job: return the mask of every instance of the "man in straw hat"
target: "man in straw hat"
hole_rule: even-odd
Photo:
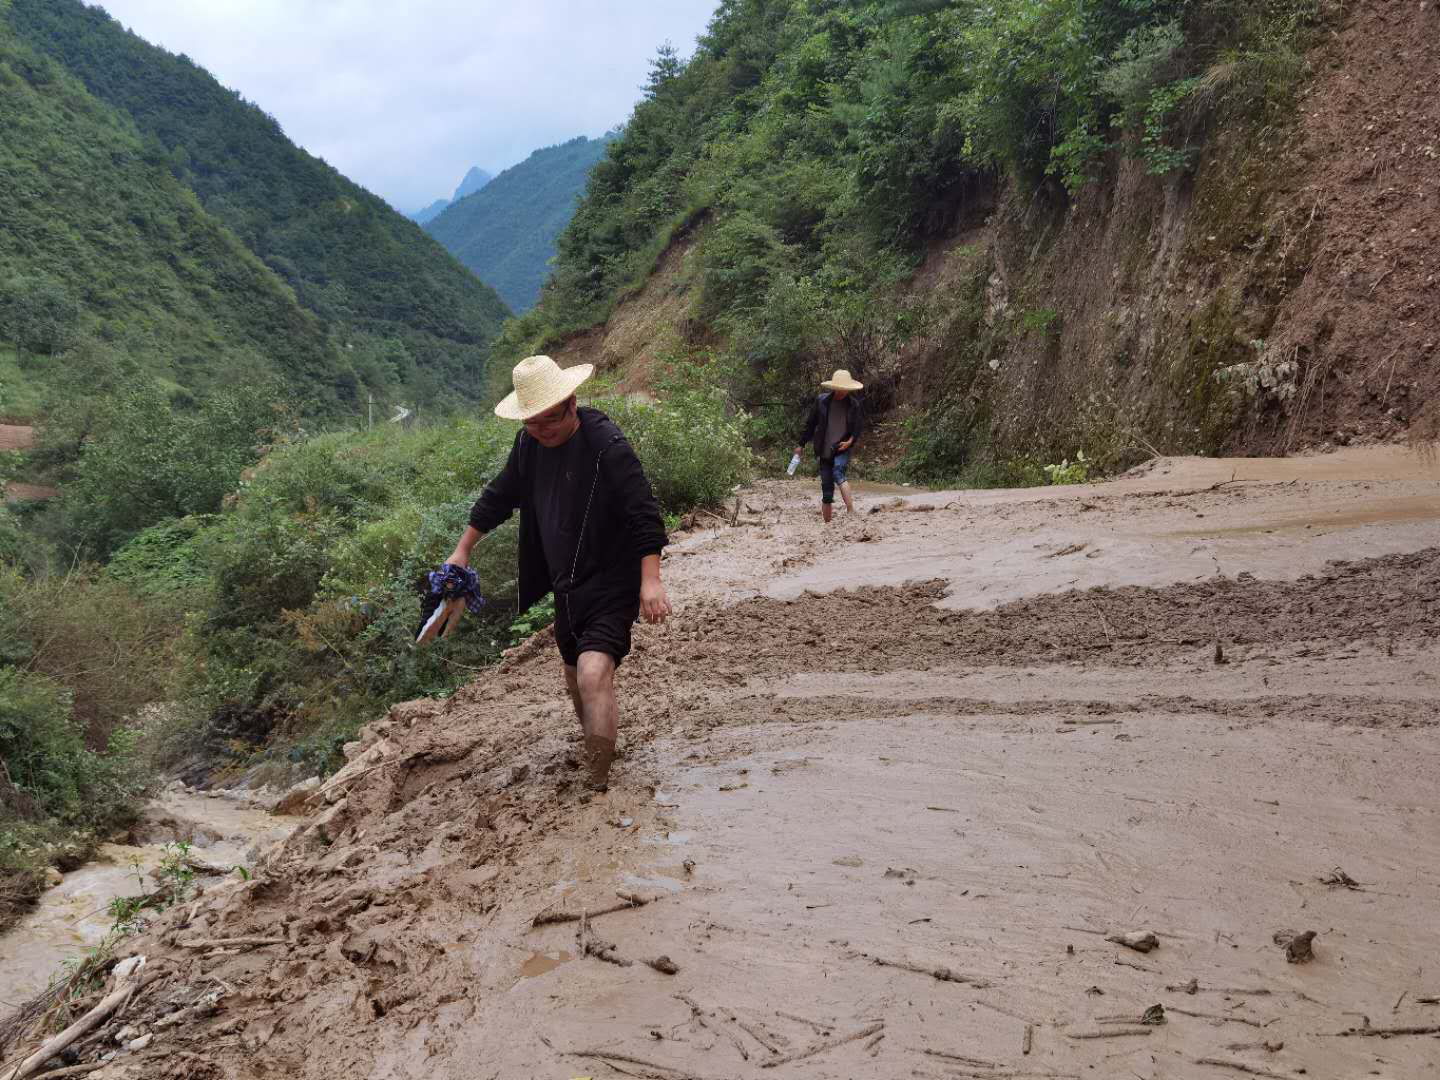
[[[639,613],[650,623],[662,622],[672,611],[660,575],[660,554],[667,541],[657,503],[638,458],[615,424],[599,410],[577,405],[576,389],[594,373],[590,363],[562,369],[548,356],[531,356],[513,368],[513,391],[494,410],[499,417],[523,422],[502,472],[483,489],[449,563],[467,567],[472,546],[519,510],[519,608],[525,610],[552,590],[555,596],[555,637],[562,659],[565,681],[582,728],[591,790],[606,791],[619,727],[613,675],[631,647],[631,627]]]
[[[848,370],[840,369],[835,371],[831,379],[821,382],[821,388],[829,392],[820,394],[812,408],[795,450],[796,456],[803,453],[804,444],[813,439],[814,451],[818,461],[822,490],[822,515],[825,522],[831,521],[834,492],[838,486],[848,512],[853,513],[854,508],[847,472],[852,449],[861,432],[863,420],[859,399],[853,395],[864,386],[852,378]]]

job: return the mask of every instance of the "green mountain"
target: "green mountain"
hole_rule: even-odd
[[[128,32],[102,10],[74,0],[10,0],[4,16],[18,37],[53,58],[81,80],[90,94],[132,120],[148,160],[163,162],[174,179],[188,187],[208,214],[225,226],[293,290],[296,298],[335,336],[366,383],[390,380],[432,395],[444,387],[465,395],[477,390],[490,343],[507,314],[502,302],[409,220],[323,162],[290,143],[275,120],[222,85],[186,57],[173,55]]]
[[[95,98],[57,63],[18,41],[6,19],[0,18],[0,247],[0,338],[15,347],[22,373],[10,363],[0,369],[0,383],[40,379],[63,362],[57,355],[83,342],[143,360],[141,365],[173,387],[201,391],[270,374],[280,375],[324,404],[343,396],[344,365],[321,320],[298,304],[295,294],[169,172],[163,152],[140,136],[128,119]]]
[[[484,282],[492,286],[512,309],[521,313],[535,304],[549,271],[549,261],[555,253],[555,239],[571,218],[590,169],[603,157],[613,135],[593,140],[582,136],[532,153],[525,161],[504,171],[478,191],[457,200],[424,227]]]
[[[476,166],[472,166],[449,199],[437,199],[425,207],[408,215],[410,219],[423,226],[433,219],[455,202],[481,189],[493,179],[493,174]]]

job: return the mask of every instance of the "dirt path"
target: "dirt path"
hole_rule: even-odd
[[[830,528],[819,526],[809,485],[773,482],[745,494],[747,525],[683,537],[666,561],[680,616],[663,630],[643,629],[622,673],[627,751],[610,794],[584,802],[571,761],[575,723],[556,693],[551,647],[539,641],[445,702],[412,702],[372,728],[304,826],[262,862],[256,881],[218,886],[133,946],[176,973],[129,1021],[142,1028],[218,987],[227,987],[216,1017],[162,1031],[153,1046],[92,1074],[101,1080],[184,1077],[847,1077],[1428,1077],[1440,1070],[1440,1039],[1339,1035],[1352,1027],[1438,1027],[1440,903],[1440,469],[1384,450],[1280,463],[1170,461],[1116,484],[1061,490],[926,495]],[[537,913],[614,906],[617,889],[656,901],[590,920],[586,932],[630,967],[582,956],[575,922],[532,928]],[[285,944],[202,956],[165,943],[198,937],[274,936]],[[1275,933],[1316,930],[1313,963],[1289,964]],[[1145,955],[1105,940],[1108,933],[1153,931],[1160,946]],[[1159,1003],[1168,1011],[1163,1025],[1118,1024]],[[668,976],[638,962],[664,954],[680,968]]]
[[[28,449],[33,443],[33,428],[28,426],[0,424],[0,451]]]

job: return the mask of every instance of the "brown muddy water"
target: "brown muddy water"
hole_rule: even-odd
[[[171,790],[152,803],[131,835],[137,844],[102,844],[94,861],[64,876],[63,881],[43,894],[35,908],[0,938],[0,1007],[17,1006],[45,989],[52,979],[64,973],[64,965],[100,943],[114,925],[109,906],[114,899],[154,891],[157,883],[148,876],[166,854],[166,844],[182,839],[191,843],[193,857],[208,864],[225,867],[252,865],[255,845],[278,837],[291,827],[295,819],[275,817],[255,806],[226,797],[210,797],[187,791]]]

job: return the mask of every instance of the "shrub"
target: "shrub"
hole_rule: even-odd
[[[145,787],[146,779],[137,768],[136,739],[132,729],[115,728],[103,754],[86,749],[84,728],[72,713],[70,692],[52,680],[9,668],[0,670],[0,756],[10,783],[34,800],[43,815],[68,825],[95,827],[123,818]]]
[[[656,405],[616,397],[600,399],[594,403],[617,423],[640,458],[662,510],[679,513],[698,505],[712,505],[722,502],[737,485],[748,478],[752,462],[743,417],[728,413],[722,390],[689,389],[670,393],[664,403]]]

